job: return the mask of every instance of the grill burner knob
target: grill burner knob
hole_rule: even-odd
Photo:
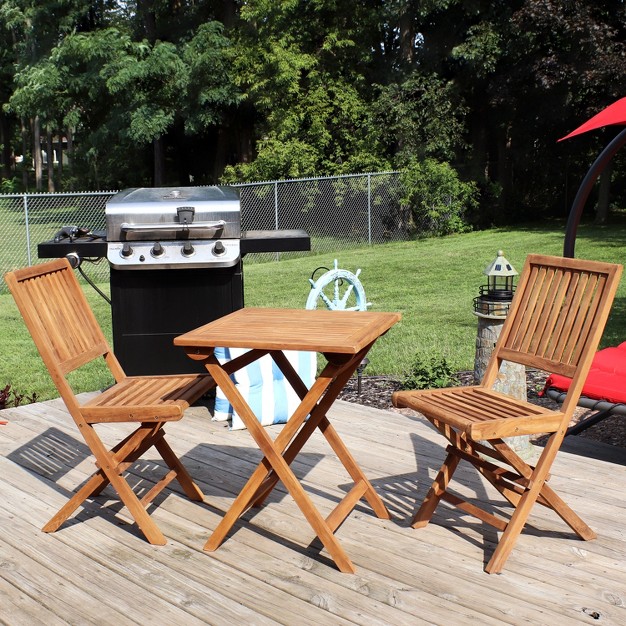
[[[128,242],[124,242],[121,252],[121,256],[125,258],[132,256],[133,252],[133,250]]]
[[[214,246],[212,251],[214,255],[219,256],[223,255],[226,251],[226,249],[222,241],[217,241]]]
[[[151,250],[151,255],[156,258],[157,258],[163,255],[165,251],[163,247],[160,242],[155,242],[155,243]]]
[[[183,246],[182,251],[183,256],[189,256],[193,255],[195,251],[193,246],[190,241],[186,241]]]

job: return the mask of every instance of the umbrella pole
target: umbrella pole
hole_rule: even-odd
[[[563,256],[573,258],[577,230],[585,203],[596,181],[616,153],[626,142],[626,128],[617,135],[599,155],[588,171],[580,186],[573,203],[568,219],[565,236]]]

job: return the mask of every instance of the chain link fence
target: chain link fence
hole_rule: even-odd
[[[398,172],[386,172],[346,176],[278,181],[238,185],[241,194],[242,230],[304,229],[311,237],[311,252],[249,254],[245,262],[261,262],[311,254],[332,253],[361,245],[369,245],[407,238],[407,217],[403,212],[400,202],[402,192]],[[52,239],[63,226],[74,225],[94,231],[105,230],[105,207],[108,200],[116,191],[104,192],[16,194],[0,195],[0,277],[11,269],[38,263],[37,244]],[[95,260],[89,275],[96,281],[108,281],[109,266],[105,259]],[[0,294],[8,291],[3,279],[0,283]]]

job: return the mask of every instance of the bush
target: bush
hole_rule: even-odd
[[[457,377],[448,364],[445,358],[439,358],[433,357],[428,360],[423,359],[421,356],[417,356],[412,367],[404,376],[400,384],[402,390],[413,390],[448,387],[459,384]]]
[[[409,231],[419,234],[424,233],[438,236],[471,231],[468,218],[477,210],[479,193],[476,184],[472,182],[464,182],[459,179],[458,174],[448,163],[440,163],[433,159],[426,159],[420,162],[415,161],[401,173],[401,180],[405,194],[400,203],[409,209],[412,222],[409,226]]]

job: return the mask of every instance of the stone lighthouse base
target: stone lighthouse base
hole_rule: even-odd
[[[492,316],[478,316],[478,329],[476,341],[476,353],[474,367],[474,378],[476,385],[481,382],[496,343],[500,335],[505,318]],[[521,400],[527,401],[526,367],[516,363],[503,361],[497,378],[493,386],[494,390],[510,395]],[[534,454],[534,449],[527,435],[505,439],[507,443],[520,457],[526,460],[530,459]]]

